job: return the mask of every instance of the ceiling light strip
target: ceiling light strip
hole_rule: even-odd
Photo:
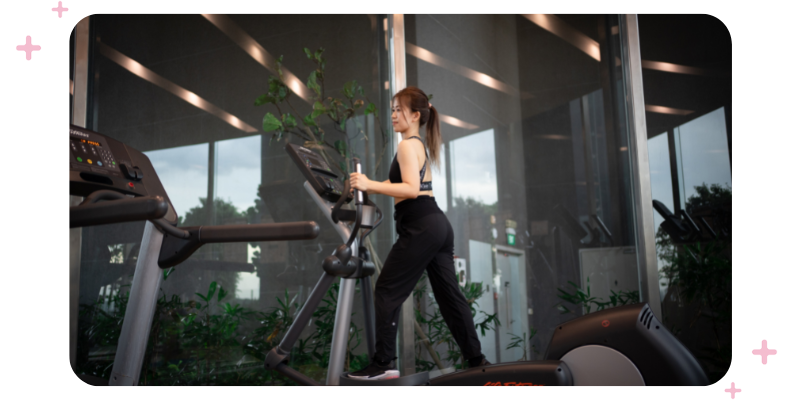
[[[724,73],[707,69],[687,66],[664,62],[654,61],[642,60],[642,67],[648,69],[666,72],[684,74],[705,76],[724,75]]]
[[[214,105],[190,91],[183,88],[161,76],[134,60],[105,44],[98,41],[98,49],[101,54],[137,76],[175,95],[185,101],[219,118],[240,130],[250,133],[257,132],[257,129],[249,125],[238,118]]]
[[[248,34],[227,16],[215,14],[201,14],[205,18],[219,29],[256,61],[266,68],[274,75],[278,75],[275,62],[275,58],[270,54],[252,37]],[[284,66],[281,67],[284,82],[292,91],[309,104],[315,103],[315,94],[298,78]]]
[[[454,117],[442,114],[439,114],[439,118],[442,123],[445,123],[456,127],[465,129],[469,130],[473,130],[479,128],[479,126],[463,121]]]
[[[663,114],[675,115],[679,115],[683,116],[688,115],[693,113],[694,111],[690,110],[686,110],[661,106],[651,105],[645,105],[645,111]]]
[[[600,46],[598,42],[592,39],[571,26],[556,16],[548,14],[523,14],[524,17],[542,28],[548,31],[571,44],[597,61],[601,61]]]
[[[491,77],[487,75],[463,66],[439,56],[425,49],[408,42],[406,42],[406,53],[411,55],[421,60],[454,72],[478,83],[496,90],[515,96],[526,98],[532,97],[532,95],[525,93],[521,93],[516,88]]]

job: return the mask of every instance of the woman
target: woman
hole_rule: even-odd
[[[393,97],[392,124],[395,131],[401,133],[403,138],[391,166],[388,180],[382,182],[372,181],[362,174],[354,173],[350,175],[350,187],[372,194],[382,194],[394,197],[396,228],[399,237],[389,254],[375,286],[376,347],[373,359],[365,369],[348,374],[351,378],[372,380],[398,378],[400,373],[393,367],[397,326],[401,306],[411,293],[422,274],[426,270],[441,313],[470,367],[488,364],[481,351],[470,308],[459,288],[454,267],[453,248],[453,229],[433,198],[430,164],[439,165],[441,139],[437,112],[429,102],[426,93],[415,87],[407,87]],[[426,125],[426,143],[420,137],[420,125]],[[430,159],[426,151],[425,143],[430,150]]]

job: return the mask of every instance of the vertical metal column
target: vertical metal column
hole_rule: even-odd
[[[74,70],[73,83],[73,100],[72,123],[81,127],[86,127],[87,98],[89,58],[89,17],[86,17],[77,24],[75,28]]]
[[[354,296],[356,279],[341,278],[340,282],[333,333],[333,338],[327,376],[326,385],[332,386],[339,385],[340,377],[344,371],[344,367],[347,350],[347,346],[349,339],[349,333]],[[355,249],[353,254],[357,254],[357,249]]]
[[[163,273],[158,266],[158,258],[164,234],[151,222],[147,220],[128,302],[123,322],[110,380],[108,385],[125,386],[132,386],[138,383],[152,323]]]
[[[637,16],[633,14],[624,15],[623,21],[620,25],[621,30],[623,61],[622,66],[627,100],[626,104],[628,117],[632,176],[636,225],[636,238],[642,300],[648,303],[656,318],[662,320],[660,292],[658,287],[659,275],[656,250],[649,162],[647,128],[646,124],[641,61]]]
[[[71,123],[81,127],[86,127],[86,118],[89,52],[89,17],[86,17],[75,26],[75,41],[73,77],[73,106],[71,118]],[[70,278],[69,282],[70,292],[69,304],[70,326],[70,362],[72,367],[76,367],[77,353],[78,321],[79,310],[82,228],[72,228],[70,232]],[[70,196],[70,207],[79,204],[83,197]]]
[[[216,212],[214,198],[215,200],[216,188],[217,156],[217,142],[213,141],[209,141],[208,158],[208,173],[207,196],[207,205],[208,211],[206,224],[210,226],[216,225]]]
[[[401,307],[398,354],[399,364],[399,370],[402,375],[410,375],[415,373],[414,334],[414,325],[415,319],[413,305],[413,296],[410,296]],[[389,19],[391,24],[390,29],[392,36],[390,42],[394,79],[390,79],[393,84],[392,93],[394,94],[406,87],[407,83],[406,78],[406,58],[404,26],[404,14],[392,14]],[[399,133],[395,138],[393,145],[395,148],[399,140]]]
[[[82,247],[82,228],[72,228],[70,231],[70,272],[69,285],[70,295],[69,302],[70,330],[69,334],[70,340],[70,364],[74,370],[76,369],[77,353],[78,323],[79,309],[80,287],[81,245]],[[70,196],[70,206],[75,206],[79,204],[83,198],[79,196]]]

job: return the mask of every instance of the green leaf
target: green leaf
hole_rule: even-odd
[[[368,103],[364,111],[365,115],[371,114],[375,114],[376,112],[376,106],[372,103]]]
[[[305,48],[303,49],[308,58],[311,59],[313,58],[313,56],[311,52],[308,48]]]
[[[274,95],[275,94],[276,94],[281,83],[280,79],[274,76],[270,76],[268,80],[269,82],[269,93]]]
[[[340,167],[342,171],[348,171],[347,167],[344,161],[340,161],[339,164]]]
[[[347,119],[345,118],[344,120],[343,118],[340,124],[340,127],[342,131],[346,131],[346,127]]]
[[[264,117],[262,123],[262,127],[265,132],[271,132],[276,130],[283,129],[283,125],[280,120],[278,120],[272,113],[267,113]]]
[[[333,145],[342,157],[346,157],[347,151],[347,143],[344,142],[344,140],[338,140],[334,142],[333,141]]]
[[[308,79],[307,83],[308,87],[312,90],[319,96],[320,94],[320,89],[321,89],[318,83],[317,82],[317,71],[315,70],[316,71],[312,71]]]
[[[359,86],[358,87],[358,92],[361,96],[365,96],[365,93],[363,87]]]
[[[324,49],[322,48],[320,48],[315,52],[314,57],[314,58],[319,60],[321,56],[324,51]]]
[[[303,118],[303,123],[307,126],[314,126],[316,127],[317,125],[315,121],[315,117],[313,117],[313,114],[309,114]]]
[[[208,300],[208,298],[197,292],[195,294],[203,300],[207,302]],[[199,309],[199,304],[198,307]]]
[[[283,114],[282,118],[285,129],[291,129],[296,127],[297,126],[297,122],[294,116],[288,113],[284,114]]]
[[[428,97],[429,103],[433,98],[433,94],[429,94]]]
[[[216,281],[212,281],[209,287],[207,298],[207,299],[211,299],[213,295],[216,291],[217,287],[217,283]]]
[[[313,106],[312,118],[316,119],[318,116],[324,114],[327,110],[325,106],[320,102],[316,101]]]
[[[354,90],[357,85],[356,81],[355,80],[353,81],[349,81],[344,84],[343,93],[348,99],[352,99],[354,96]]]
[[[254,103],[255,106],[258,106],[270,103],[275,103],[276,101],[275,97],[268,94],[263,94],[256,99]]]
[[[163,272],[163,279],[166,280],[170,274],[171,275],[175,270],[174,266]]]
[[[217,298],[219,302],[220,301],[227,295],[227,291],[224,290],[224,288],[220,287],[219,290]]]

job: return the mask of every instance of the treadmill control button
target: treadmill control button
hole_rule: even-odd
[[[131,166],[125,164],[121,164],[119,165],[121,172],[122,172],[124,177],[131,180],[135,180],[136,178],[136,173]]]

